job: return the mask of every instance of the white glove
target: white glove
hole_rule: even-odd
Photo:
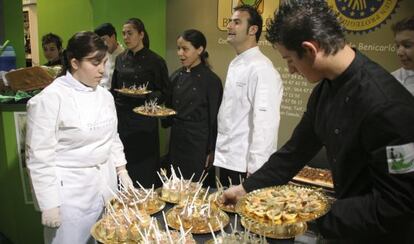
[[[54,207],[56,208],[53,208],[42,211],[42,225],[47,226],[45,227],[55,228],[59,227],[61,223],[60,216],[60,211],[59,207]]]
[[[118,171],[118,176],[120,184],[126,188],[126,189],[133,188],[133,184],[132,180],[129,175],[127,170],[125,169],[121,169],[123,170]]]

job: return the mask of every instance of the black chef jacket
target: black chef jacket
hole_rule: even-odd
[[[331,211],[317,221],[323,236],[361,243],[414,243],[414,172],[397,174],[389,172],[387,161],[386,146],[414,144],[414,97],[384,69],[356,50],[356,57],[348,68],[334,80],[322,80],[314,89],[308,102],[307,109],[289,141],[281,149],[274,153],[263,167],[245,181],[243,185],[246,191],[273,185],[285,184],[325,145],[332,172],[337,200],[332,206]]]
[[[168,92],[168,71],[165,61],[158,55],[146,47],[135,53],[127,49],[117,56],[112,81],[111,91],[114,95],[118,118],[118,131],[124,146],[125,155],[128,162],[127,167],[129,173],[134,182],[137,180],[145,187],[151,187],[152,184],[159,185],[158,178],[156,172],[159,168],[159,142],[158,119],[137,114],[132,111],[135,107],[143,105],[146,100],[157,98],[159,104],[164,102],[166,92]],[[136,85],[136,87],[148,83],[147,89],[153,91],[145,97],[139,98],[130,97],[117,93],[114,89]]]
[[[181,68],[174,72],[171,78],[171,90],[167,105],[177,111],[177,115],[167,121],[172,126],[171,130],[169,152],[169,157],[170,163],[180,168],[185,178],[189,179],[194,172],[195,174],[195,179],[199,178],[204,168],[206,158],[208,153],[214,151],[217,133],[217,114],[221,102],[223,90],[222,84],[220,78],[204,64],[201,63],[187,72],[185,68]]]

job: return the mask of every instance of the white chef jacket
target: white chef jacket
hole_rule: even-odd
[[[105,64],[105,69],[102,80],[100,82],[100,86],[101,86],[109,90],[111,87],[112,82],[112,78],[115,66],[115,61],[117,56],[124,51],[124,49],[121,44],[118,43],[118,47],[116,48],[112,54],[111,55],[108,51],[108,59],[106,63]]]
[[[102,202],[102,197],[109,197],[108,186],[112,188],[116,187],[116,167],[126,164],[123,147],[117,132],[117,117],[113,97],[107,90],[99,86],[95,89],[85,86],[78,81],[68,72],[65,76],[59,77],[39,94],[28,101],[27,108],[28,113],[27,120],[26,147],[27,166],[29,170],[37,200],[42,211],[48,209],[67,204],[80,209],[87,209],[98,197]]]
[[[277,148],[278,129],[280,120],[280,106],[283,92],[282,81],[279,74],[275,69],[271,61],[265,56],[261,52],[257,46],[245,51],[233,59],[230,63],[226,80],[222,102],[218,114],[218,132],[216,145],[214,165],[220,167],[235,171],[253,173],[263,165]]]
[[[409,70],[402,68],[398,69],[393,72],[392,73],[393,76],[403,84],[412,95],[414,95],[414,72],[413,70]]]

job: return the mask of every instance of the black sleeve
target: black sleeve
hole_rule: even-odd
[[[173,90],[174,87],[177,81],[179,72],[182,69],[178,69],[170,76],[168,85],[167,90],[165,94],[165,106],[169,108],[173,108],[172,100]],[[172,126],[173,122],[173,117],[175,116],[168,116],[168,117],[161,119],[161,124],[163,128],[167,128]]]
[[[271,156],[267,162],[257,171],[254,174],[247,178],[243,185],[244,189],[248,192],[257,189],[270,186],[285,184],[295,176],[306,163],[312,159],[321,148],[322,144],[315,133],[313,123],[313,116],[311,96],[308,103],[308,107],[301,120],[293,132],[292,136],[286,144]]]
[[[160,57],[159,56],[156,60],[154,67],[154,82],[155,90],[151,93],[148,96],[149,99],[153,99],[157,98],[158,102],[158,104],[162,104],[166,102],[165,101],[168,91],[169,85],[168,69],[165,60]]]
[[[208,114],[209,126],[208,146],[207,153],[209,153],[215,150],[216,141],[217,135],[217,116],[220,105],[222,100],[223,88],[222,83],[219,77],[213,73],[212,79],[208,82],[207,87]]]
[[[331,237],[370,236],[374,235],[385,234],[391,230],[406,228],[406,224],[414,220],[414,160],[411,160],[411,171],[392,172],[388,163],[390,155],[387,151],[387,147],[405,145],[406,151],[411,153],[411,158],[414,158],[414,108],[413,104],[388,104],[378,108],[366,117],[363,123],[361,139],[368,156],[370,173],[367,177],[371,177],[373,184],[372,192],[364,195],[337,200],[332,206],[331,211],[317,221],[320,230],[324,236]],[[410,159],[404,163],[410,164]]]
[[[120,58],[122,54],[121,54],[116,57],[115,62],[114,71],[112,76],[111,85],[110,91],[114,97],[114,98],[118,95],[116,91],[113,89],[117,89],[120,87],[117,87],[118,82],[118,72],[119,72],[117,67],[119,67]]]

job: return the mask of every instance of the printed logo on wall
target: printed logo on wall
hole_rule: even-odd
[[[264,21],[263,26],[263,31],[265,31],[266,25],[273,17],[274,12],[279,6],[279,0],[218,0],[218,9],[217,26],[219,30],[223,31],[227,31],[228,20],[231,16],[233,12],[233,8],[237,6],[242,4],[246,4],[254,6],[258,11],[261,15]]]
[[[341,20],[346,30],[350,33],[357,33],[361,34],[369,32],[374,30],[378,28],[388,20],[395,11],[398,6],[398,2],[402,0],[328,0],[328,5],[332,7],[336,11],[339,13],[339,17]]]

